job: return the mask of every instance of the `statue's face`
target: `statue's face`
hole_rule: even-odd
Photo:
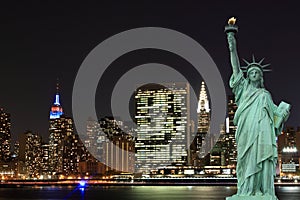
[[[259,70],[258,69],[254,69],[250,71],[248,75],[248,76],[250,80],[250,81],[255,82],[260,80],[261,78],[261,74]]]

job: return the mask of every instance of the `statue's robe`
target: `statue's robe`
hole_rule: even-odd
[[[235,96],[235,100],[238,107],[234,117],[234,124],[238,126],[235,135],[237,146],[237,165],[236,169],[238,182],[238,187],[237,196],[270,196],[270,199],[276,199],[274,185],[275,169],[278,155],[277,152],[276,138],[281,131],[282,127],[278,128],[274,128],[274,114],[276,114],[277,107],[273,102],[271,95],[265,88],[255,88],[251,86],[248,79],[244,78],[242,71],[236,77],[232,76],[230,80],[230,86]]]

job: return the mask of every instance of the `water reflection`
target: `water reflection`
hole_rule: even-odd
[[[109,200],[117,199],[128,200],[197,200],[201,199],[206,200],[219,200],[221,199],[225,200],[225,197],[230,196],[236,193],[236,186],[173,186],[102,186],[72,187],[56,187],[56,188],[44,186],[39,188],[35,187],[11,188],[0,188],[0,200],[36,200],[40,199],[55,200],[92,200],[94,199]],[[276,186],[276,195],[281,200],[300,200],[300,186]]]

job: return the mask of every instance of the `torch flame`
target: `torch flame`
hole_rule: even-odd
[[[236,18],[232,17],[228,20],[228,24],[230,25],[234,25],[236,21]]]

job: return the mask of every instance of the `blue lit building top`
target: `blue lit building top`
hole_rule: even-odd
[[[59,86],[57,82],[56,90],[57,88],[57,92],[55,96],[55,99],[50,111],[50,119],[55,119],[60,118],[61,115],[63,115],[63,111],[62,107],[60,103],[60,96],[58,90],[59,90]]]

